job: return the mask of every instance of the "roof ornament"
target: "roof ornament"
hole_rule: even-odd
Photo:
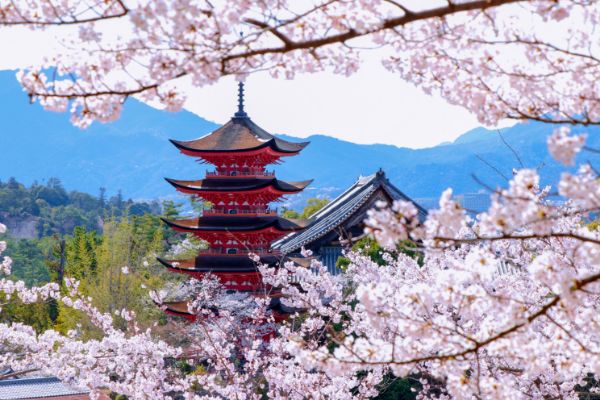
[[[234,115],[235,118],[248,118],[247,114],[244,110],[244,84],[241,80],[239,83],[238,81],[238,110]]]
[[[234,114],[234,118],[247,118],[248,116],[246,112],[244,110],[244,83],[241,79],[238,83],[238,111]],[[240,41],[243,40],[244,35],[244,31],[240,31],[239,33],[240,37]]]

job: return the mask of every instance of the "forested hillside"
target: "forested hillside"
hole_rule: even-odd
[[[142,215],[148,213],[160,213],[160,204],[156,202],[135,202],[130,199],[125,200],[120,192],[108,199],[105,195],[105,188],[100,188],[97,196],[77,191],[67,191],[58,178],[51,178],[45,183],[35,182],[28,187],[13,178],[5,182],[0,181],[0,221],[8,226],[12,237],[29,238],[39,238],[56,234],[69,234],[78,226],[91,230],[101,230],[105,219],[111,217],[119,217],[125,215]]]

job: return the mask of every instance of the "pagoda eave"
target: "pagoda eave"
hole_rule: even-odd
[[[274,189],[271,187],[267,187],[259,189],[251,190],[244,190],[236,191],[232,190],[224,191],[220,191],[188,188],[180,187],[175,188],[180,192],[184,194],[196,195],[200,197],[211,196],[221,196],[226,195],[229,197],[234,197],[233,192],[242,193],[248,195],[263,195],[267,194],[274,195],[279,197],[283,196],[297,193],[302,190],[289,191],[285,191]]]
[[[221,196],[226,195],[233,197],[234,193],[238,193],[247,195],[268,194],[279,196],[283,196],[300,192],[310,184],[312,180],[297,182],[287,182],[274,179],[267,180],[261,179],[257,179],[253,182],[248,184],[248,186],[239,188],[233,187],[229,187],[217,188],[206,185],[204,187],[200,186],[207,180],[191,181],[181,181],[169,178],[163,178],[177,190],[182,193],[196,195],[201,197],[206,196]],[[195,186],[190,184],[197,181],[200,184]]]
[[[169,271],[177,273],[185,274],[199,280],[206,278],[208,276],[212,276],[218,279],[225,289],[229,290],[244,291],[255,291],[261,288],[267,289],[271,286],[263,284],[262,275],[256,269],[252,270],[227,270],[221,271],[193,269],[181,268],[174,266],[167,261],[158,259]]]
[[[207,262],[200,255],[196,258],[183,260],[168,260],[160,258],[156,258],[162,265],[172,271],[191,274],[196,274],[202,276],[212,273],[214,275],[241,274],[259,274],[256,267],[257,263],[246,256],[246,259],[240,260],[239,259],[232,263],[233,267],[224,263]],[[260,263],[270,265],[276,264],[278,258],[274,257],[261,257]],[[228,261],[232,259],[229,257],[223,257]]]
[[[170,140],[179,150],[183,154],[194,157],[206,159],[205,160],[231,157],[232,155],[248,157],[265,156],[276,158],[291,156],[297,155],[302,149],[300,149],[293,151],[286,151],[278,148],[274,145],[275,141],[271,140],[261,145],[249,148],[226,150],[196,149],[187,146],[182,142],[171,139]],[[309,142],[305,142],[302,147],[303,149]]]
[[[283,295],[280,290],[261,291],[251,290],[243,290],[235,290],[240,293],[245,293],[256,298],[271,298],[271,303],[268,308],[272,312],[274,317],[278,314],[285,319],[290,314],[281,308],[281,299]],[[182,317],[190,321],[197,321],[197,316],[189,311],[188,302],[184,300],[182,301],[163,302],[162,304],[155,303],[163,308],[164,312],[170,315]],[[213,317],[217,315],[218,311],[215,310]]]
[[[185,318],[187,320],[191,322],[195,322],[198,318],[193,313],[189,312],[188,305],[187,301],[179,301],[167,302],[159,303],[155,301],[154,303],[158,306],[162,308],[164,312],[168,315]]]
[[[163,311],[168,315],[185,318],[188,321],[193,323],[197,321],[198,317],[188,312],[182,312],[170,309],[168,307]],[[287,320],[290,315],[276,310],[272,310],[272,315],[275,322],[280,323]],[[273,334],[269,335],[272,336]]]
[[[175,310],[171,309],[167,307],[164,311],[167,315],[169,315],[177,317],[182,317],[189,321],[190,322],[194,322],[197,320],[197,316],[194,315],[188,312],[182,312]]]
[[[202,218],[193,224],[188,220],[169,220],[165,218],[160,219],[170,227],[179,232],[188,233],[220,234],[228,234],[235,235],[236,232],[243,233],[270,234],[284,234],[303,229],[306,225],[306,221],[302,220],[293,221],[280,218],[274,218],[270,221],[261,221],[255,225],[222,226],[212,225],[202,225]]]

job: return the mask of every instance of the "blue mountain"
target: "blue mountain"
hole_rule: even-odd
[[[30,104],[11,71],[1,71],[0,76],[0,181],[13,177],[26,184],[54,177],[59,177],[67,188],[94,193],[104,186],[111,195],[121,190],[124,196],[136,199],[161,198],[175,195],[173,189],[162,177],[185,179],[200,178],[203,174],[204,166],[181,154],[168,142],[168,138],[187,140],[201,136],[216,128],[216,124],[187,111],[172,113],[155,109],[133,99],[128,99],[120,120],[107,124],[94,123],[88,130],[80,130],[71,125],[66,114],[46,112],[37,104]],[[497,132],[478,128],[464,134],[454,142],[424,149],[412,149],[380,144],[361,145],[321,135],[309,136],[311,143],[299,156],[292,157],[276,168],[279,177],[291,180],[314,178],[314,182],[302,196],[289,199],[292,205],[302,203],[307,196],[323,195],[332,197],[354,182],[359,175],[369,175],[382,167],[393,183],[407,194],[415,198],[434,198],[447,187],[453,187],[456,193],[473,193],[484,189],[481,182],[490,187],[507,184],[504,177],[511,177],[512,169],[520,167],[519,158],[525,167],[540,168],[544,183],[553,183],[563,169],[548,156],[545,140],[555,127],[535,122],[517,124],[502,131],[503,138],[510,146],[505,145]],[[600,128],[587,128],[590,146],[600,148]],[[598,154],[587,153],[580,156],[580,160],[600,161]],[[291,140],[306,140],[284,136]]]

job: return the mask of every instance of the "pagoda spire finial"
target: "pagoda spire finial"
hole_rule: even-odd
[[[238,118],[246,118],[247,114],[244,110],[244,84],[242,81],[238,82],[238,110],[233,117]]]

